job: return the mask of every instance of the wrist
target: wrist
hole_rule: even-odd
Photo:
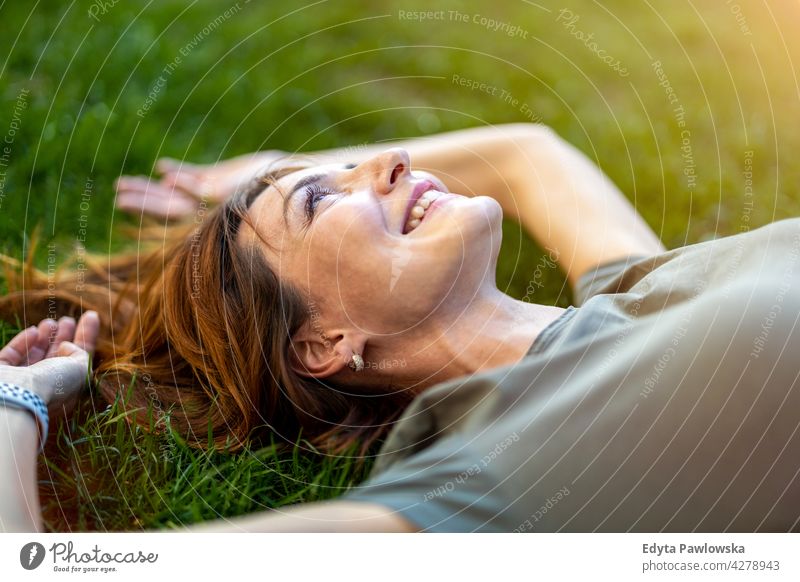
[[[49,428],[49,416],[46,402],[36,393],[25,387],[3,381],[0,381],[0,409],[4,410],[6,417],[12,419],[19,416],[8,412],[17,411],[26,414],[35,422],[38,427],[40,447],[39,452],[43,451]]]
[[[28,385],[22,387],[26,387],[32,392],[41,398],[48,407],[52,401],[56,387],[54,386],[53,379],[49,377],[47,378],[36,378],[34,377]]]
[[[18,386],[29,390],[44,400],[47,405],[51,401],[54,390],[52,383],[52,378],[41,378],[39,375],[32,373],[30,368],[24,367],[12,367],[10,368],[4,368],[2,374],[0,374],[0,383],[6,383]]]

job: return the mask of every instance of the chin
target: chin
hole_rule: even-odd
[[[438,264],[436,268],[439,273],[447,273],[447,278],[459,277],[465,268],[473,271],[476,267],[482,272],[494,261],[499,253],[502,240],[502,223],[503,215],[501,207],[493,198],[484,195],[465,199],[447,209],[447,220],[442,221],[442,228],[436,233],[434,243]]]
[[[500,239],[502,235],[502,222],[503,216],[502,209],[496,199],[486,196],[476,196],[466,200],[464,206],[460,209],[458,220],[465,237],[473,237],[495,239]]]
[[[466,248],[478,244],[493,247],[496,241],[499,250],[499,243],[502,236],[502,209],[495,199],[485,196],[459,198],[450,201],[444,206],[438,209],[439,216],[431,218],[437,222],[419,240],[427,247],[433,247],[436,255],[449,257],[448,262],[452,262],[464,255]]]
[[[478,201],[482,204],[482,208],[485,210],[487,221],[492,223],[496,222],[501,224],[503,216],[502,209],[498,201],[490,196],[478,196],[472,199]]]

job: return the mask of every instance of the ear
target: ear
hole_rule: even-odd
[[[339,330],[330,334],[323,334],[316,330],[307,322],[293,335],[289,351],[290,365],[297,374],[306,377],[323,378],[331,376],[345,369],[351,361],[354,353],[362,354],[366,343],[366,337],[359,333],[346,330]]]

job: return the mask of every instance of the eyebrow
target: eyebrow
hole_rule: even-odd
[[[284,221],[288,226],[288,219],[287,215],[293,196],[299,191],[306,187],[316,183],[326,177],[326,174],[319,173],[307,176],[297,181],[288,195],[284,198],[283,209],[283,215]],[[344,169],[352,169],[356,167],[356,164],[352,163],[344,164]]]

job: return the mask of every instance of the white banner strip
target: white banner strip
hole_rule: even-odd
[[[800,537],[789,534],[355,534],[239,534],[133,533],[99,534],[0,534],[0,570],[3,580],[97,579],[113,581],[171,580],[249,580],[255,574],[258,580],[313,580],[323,582],[352,582],[365,579],[413,582],[432,580],[439,576],[447,580],[479,580],[493,582],[517,580],[648,580],[745,580],[800,581]]]

